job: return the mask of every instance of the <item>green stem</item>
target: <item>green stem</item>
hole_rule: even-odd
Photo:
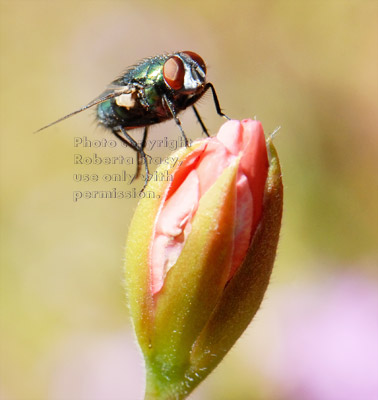
[[[169,380],[161,374],[161,371],[157,371],[152,369],[147,368],[146,377],[146,385],[145,396],[144,400],[183,400],[189,395],[196,385],[190,388],[190,385],[186,386],[185,384],[184,373],[181,378],[174,379],[173,375],[171,375]]]
[[[146,383],[145,396],[144,400],[174,400],[183,399],[183,397],[179,397],[174,391],[172,387],[159,381],[155,375],[147,372]]]

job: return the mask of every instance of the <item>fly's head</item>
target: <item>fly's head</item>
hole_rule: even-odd
[[[196,53],[189,51],[185,51],[176,53],[167,59],[163,67],[163,74],[165,83],[169,89],[183,94],[192,95],[200,93],[204,88],[206,80],[206,65],[202,58]]]

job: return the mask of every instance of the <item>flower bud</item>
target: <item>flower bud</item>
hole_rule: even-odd
[[[145,358],[147,373],[146,399],[184,399],[211,371],[222,359],[248,325],[259,307],[269,281],[277,246],[282,214],[282,186],[279,162],[273,145],[265,140],[261,123],[253,120],[233,121],[225,122],[216,137],[197,141],[191,147],[178,150],[169,158],[179,161],[173,166],[161,164],[156,173],[172,175],[172,181],[150,181],[145,193],[155,193],[155,198],[144,198],[139,203],[131,224],[126,247],[126,283],[130,309],[137,337]]]

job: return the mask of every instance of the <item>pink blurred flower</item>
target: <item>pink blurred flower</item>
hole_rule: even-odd
[[[378,288],[377,283],[357,274],[347,274],[325,279],[321,283],[314,283],[299,289],[291,288],[286,294],[282,293],[277,301],[274,318],[278,318],[277,324],[279,345],[275,354],[265,357],[259,365],[259,369],[264,369],[268,380],[272,386],[276,386],[280,394],[279,399],[298,400],[378,400]]]
[[[133,338],[128,331],[114,332],[106,336],[90,335],[85,335],[68,338],[52,355],[53,359],[48,363],[51,371],[50,384],[48,395],[48,400],[136,400],[142,398],[144,382],[141,356],[135,347]]]

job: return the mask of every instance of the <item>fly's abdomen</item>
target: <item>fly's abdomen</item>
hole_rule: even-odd
[[[113,115],[113,111],[110,102],[110,100],[100,103],[97,107],[97,115],[100,122],[104,125],[108,127],[112,126],[111,122],[114,120]]]
[[[122,118],[121,119],[119,115],[117,115],[115,108],[113,103],[112,105],[112,100],[108,100],[99,104],[97,107],[97,113],[100,123],[107,127],[112,128],[117,126],[120,125]]]
[[[140,126],[139,124],[135,125],[139,118],[142,110],[137,110],[141,107],[135,107],[135,105],[129,108],[124,105],[118,105],[117,102],[121,96],[114,99],[107,100],[97,106],[97,113],[100,123],[107,127],[112,128],[119,126],[126,128],[136,126]]]

